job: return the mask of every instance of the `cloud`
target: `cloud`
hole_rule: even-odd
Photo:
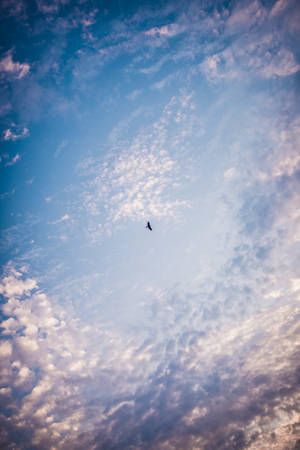
[[[167,55],[166,56],[158,60],[156,63],[149,67],[140,69],[140,72],[147,75],[155,73],[159,71],[166,61],[168,61],[170,57],[171,56]]]
[[[172,81],[178,77],[179,73],[171,73],[171,74],[167,76],[161,80],[155,83],[150,87],[153,89],[157,89],[159,90],[164,88],[169,85]]]
[[[15,194],[15,189],[11,189],[13,190],[5,192],[1,194],[0,195],[0,200],[2,200],[7,197]]]
[[[223,79],[232,80],[237,79],[241,80],[251,72],[262,78],[268,79],[276,77],[286,77],[294,74],[299,71],[300,66],[295,60],[293,53],[285,48],[273,49],[271,43],[268,44],[269,39],[266,35],[265,41],[262,38],[260,42],[242,43],[237,43],[218,54],[206,57],[201,66],[202,70],[209,81],[218,82]]]
[[[0,107],[0,117],[5,116],[11,109],[11,104],[7,102],[7,103],[2,104]],[[4,102],[4,99],[3,100]]]
[[[133,91],[128,94],[127,97],[128,99],[133,101],[144,91],[141,89],[137,89]]]
[[[94,196],[86,196],[86,206],[91,214],[98,215],[103,207],[107,209],[108,217],[108,221],[117,222],[123,219],[139,220],[148,217],[160,217],[173,215],[178,207],[183,206],[185,202],[168,200],[165,196],[164,191],[171,187],[178,167],[174,160],[162,148],[160,151],[141,148],[136,141],[129,149],[128,152],[124,152],[114,160],[111,169],[105,162],[99,170],[99,174],[93,183],[93,187],[98,191]]]
[[[2,383],[9,384],[14,392],[23,392],[23,399],[19,410],[9,421],[15,425],[21,424],[21,435],[24,428],[33,431],[32,438],[26,441],[38,446],[45,438],[43,422],[48,418],[49,432],[45,434],[48,441],[57,442],[62,441],[70,422],[76,428],[79,418],[75,419],[76,414],[70,413],[64,421],[64,426],[60,428],[61,420],[57,420],[62,411],[59,405],[59,398],[62,394],[65,399],[71,394],[70,386],[61,382],[66,374],[65,369],[61,370],[59,360],[64,357],[64,365],[69,366],[68,373],[77,373],[81,367],[78,363],[82,357],[83,351],[75,342],[73,337],[65,326],[66,314],[57,307],[55,312],[47,298],[41,291],[31,296],[29,291],[38,287],[35,280],[27,278],[21,279],[22,274],[12,269],[3,279],[1,285],[1,293],[9,299],[3,306],[3,311],[7,319],[2,322],[2,328],[4,335],[11,339],[3,341],[2,354],[11,355],[2,366]],[[70,363],[70,355],[77,353],[78,359]],[[14,401],[11,397],[10,406],[14,408]],[[2,416],[0,421],[5,422],[6,418]],[[28,296],[26,300],[22,300],[24,295]],[[39,367],[40,375],[35,371]],[[60,388],[56,384],[59,379]],[[74,368],[77,363],[78,369]]]
[[[56,0],[52,1],[48,0],[36,0],[37,5],[39,10],[45,14],[54,14],[58,12],[61,6],[62,6],[69,3],[69,0]]]
[[[275,150],[267,157],[268,161],[268,168],[273,177],[291,176],[299,170],[300,158],[297,146],[297,142],[299,142],[300,136],[300,116],[295,116],[291,121],[287,127],[280,125],[275,129],[270,129],[270,137]]]
[[[176,23],[172,23],[172,24],[165,25],[161,27],[154,27],[146,31],[145,32],[146,35],[155,37],[158,36],[162,36],[173,37],[177,35],[182,32],[183,32],[183,28]]]
[[[19,161],[21,157],[19,153],[17,153],[14,157],[10,157],[10,155],[5,153],[0,157],[0,164],[2,161],[6,161],[5,166],[11,166],[15,164]],[[14,189],[13,191],[10,193],[14,193]]]
[[[202,70],[206,76],[210,81],[220,80],[224,76],[220,71],[220,63],[221,59],[219,55],[217,54],[210,56],[206,57],[202,64],[201,65]]]
[[[2,446],[15,441],[14,430],[19,427],[21,439],[33,446],[43,447],[58,445],[63,448],[73,447],[86,433],[82,427],[83,422],[93,424],[92,433],[97,422],[116,413],[121,407],[112,404],[107,392],[114,388],[117,398],[127,392],[126,384],[131,385],[130,377],[135,369],[137,377],[147,376],[147,369],[144,365],[142,355],[147,355],[147,349],[137,353],[139,346],[128,343],[112,331],[99,332],[89,326],[82,327],[72,313],[54,303],[39,289],[35,280],[27,278],[21,271],[8,267],[1,283],[1,293],[8,299],[2,306],[2,311],[5,317],[1,325],[4,338],[1,342],[1,383],[10,387],[2,394],[7,396],[9,412],[1,415],[0,420],[8,432],[0,437]],[[96,394],[96,408],[90,408],[91,392]],[[129,379],[124,385],[119,383],[120,377]],[[103,359],[102,351],[111,356]],[[101,377],[101,386],[96,382],[97,377]],[[30,289],[34,289],[36,293],[30,294]],[[120,361],[123,367],[120,371]],[[125,401],[124,405],[132,403]],[[81,404],[83,398],[87,399]]]
[[[288,6],[289,2],[289,0],[277,0],[273,6],[271,10],[270,15],[272,17],[276,16],[284,11],[287,6]]]
[[[227,112],[227,96],[223,94],[210,104],[206,83],[199,95],[203,108],[195,111],[196,94],[182,89],[165,104],[161,114],[140,108],[137,114],[117,125],[109,137],[106,156],[98,149],[78,166],[82,182],[82,193],[70,215],[83,213],[85,229],[94,237],[121,224],[141,220],[150,215],[158,220],[179,217],[190,203],[186,195],[190,167],[199,174],[193,185],[196,198],[202,190],[199,180],[210,180],[205,201],[212,204],[213,215],[217,216],[226,202],[230,207],[234,224],[227,235],[235,240],[220,268],[213,273],[205,266],[197,280],[180,282],[180,273],[174,286],[157,287],[148,272],[146,282],[154,285],[139,292],[139,314],[132,314],[133,326],[124,331],[119,325],[117,316],[132,313],[132,291],[113,292],[113,298],[120,297],[121,311],[109,303],[105,284],[94,286],[94,299],[89,298],[93,275],[64,278],[60,260],[46,264],[48,248],[43,249],[43,262],[32,269],[19,268],[17,261],[5,268],[0,284],[2,321],[0,347],[1,369],[1,426],[0,445],[4,448],[26,446],[32,448],[178,449],[293,448],[297,441],[299,377],[299,352],[296,346],[299,323],[299,203],[299,117],[287,113],[292,109],[285,92],[278,92],[274,99],[254,90],[244,92],[247,101]],[[217,82],[224,79],[255,80],[290,76],[297,67],[292,51],[282,42],[275,44],[272,32],[254,35],[268,15],[264,12],[260,15],[260,2],[253,2],[245,11],[240,7],[232,13],[230,27],[231,44],[205,44],[203,70],[208,79]],[[125,26],[124,45],[114,49],[116,56],[126,51],[135,53],[141,41],[128,34]],[[211,21],[212,33],[220,33],[227,28],[225,11]],[[217,138],[225,156],[215,171],[217,182],[211,188],[210,171],[205,170],[219,164]],[[170,29],[155,28],[146,38],[168,38]],[[202,256],[203,228],[199,227],[202,240],[195,243],[197,250],[196,270]],[[18,243],[33,242],[26,231],[13,229],[19,236]],[[238,36],[238,29],[248,26],[244,19],[249,14],[248,36]],[[69,214],[62,214],[53,224],[71,221]],[[214,188],[220,190],[220,204],[212,201]],[[187,39],[181,47],[194,49]],[[199,161],[211,161],[207,166],[200,167]],[[194,27],[188,36],[198,37]],[[47,4],[44,13],[54,13]],[[94,278],[98,281],[99,273],[96,267]],[[224,251],[216,234],[217,245]],[[105,315],[110,306],[114,312]],[[19,260],[28,256],[19,253]],[[88,308],[90,315],[81,314]],[[160,102],[166,101],[163,92]]]
[[[86,15],[82,18],[82,25],[85,27],[89,27],[95,24],[96,22],[95,16],[97,15],[98,11],[98,9],[95,9],[91,11]]]
[[[255,1],[250,4],[242,2],[236,7],[228,18],[224,17],[224,30],[219,37],[224,43],[223,49],[206,56],[201,65],[201,69],[210,82],[219,82],[223,80],[231,81],[234,80],[250,80],[250,74],[265,79],[290,76],[299,71],[300,67],[291,48],[285,46],[289,42],[285,37],[287,27],[283,25],[279,26],[274,24],[275,19],[273,9],[269,14],[265,7],[258,1]],[[295,5],[291,3],[289,8],[283,19],[286,21]],[[283,12],[283,2],[278,1],[273,8],[280,8]],[[229,46],[226,39],[230,36]],[[282,36],[278,42],[278,35]],[[221,19],[215,19],[217,23]]]
[[[256,27],[264,22],[267,15],[267,11],[263,6],[260,1],[255,0],[249,4],[246,2],[242,2],[236,6],[232,13],[229,17],[226,23],[227,31],[234,33],[244,31],[250,29],[254,26]]]
[[[21,17],[23,16],[25,11],[26,11],[26,7],[23,1],[24,0],[3,0],[1,4],[2,9],[5,13],[8,16],[17,17]]]
[[[61,152],[68,144],[68,140],[66,139],[62,141],[57,148],[54,154],[55,159],[57,157],[58,157]]]
[[[236,168],[232,167],[233,168],[227,169],[224,173],[224,178],[226,179],[230,179],[235,177],[236,175]]]
[[[31,185],[33,184],[35,180],[35,176],[31,178],[27,180],[26,179],[26,184]]]
[[[14,131],[13,132],[12,128],[9,128],[3,131],[3,140],[6,141],[13,141],[27,137],[29,135],[29,131],[28,128],[24,127],[23,129]]]
[[[28,63],[24,63],[14,62],[12,59],[12,51],[9,51],[0,61],[0,72],[3,72],[7,74],[11,74],[15,76],[17,79],[21,79],[26,76],[29,72],[30,70],[30,66]]]
[[[12,159],[5,164],[7,166],[11,166],[17,163],[20,159],[20,155],[18,154],[16,154]]]
[[[283,77],[291,75],[299,71],[300,65],[296,62],[293,54],[289,50],[285,49],[280,49],[276,54],[270,57],[267,54],[267,61],[263,65],[261,60],[260,60],[254,62],[255,66],[260,66],[259,71],[262,76],[266,78],[271,78],[275,76]]]
[[[64,215],[60,218],[55,221],[51,222],[51,224],[55,224],[59,223],[64,222],[70,219],[70,216],[67,214]]]
[[[22,274],[12,268],[9,275],[3,277],[1,281],[0,288],[0,293],[3,295],[8,297],[13,296],[22,296],[23,294],[27,295],[30,291],[37,287],[37,284],[35,280],[29,278],[24,281],[20,278]]]
[[[125,336],[114,325],[113,319],[105,325],[100,322],[81,323],[72,310],[66,310],[40,289],[36,280],[11,266],[2,279],[0,292],[8,298],[1,308],[6,317],[2,324],[4,337],[2,353],[5,357],[1,377],[6,390],[2,393],[11,413],[0,418],[8,434],[1,437],[3,445],[15,441],[14,432],[18,428],[19,435],[33,446],[49,448],[53,446],[64,448],[88,447],[103,448],[232,448],[257,448],[263,444],[271,448],[292,448],[297,440],[296,425],[299,420],[297,405],[298,382],[296,341],[299,309],[297,303],[300,279],[292,254],[294,243],[291,231],[296,219],[290,214],[294,209],[296,198],[294,194],[296,166],[284,166],[280,175],[273,171],[280,163],[293,149],[298,127],[296,120],[285,135],[275,122],[267,127],[269,143],[281,139],[279,145],[268,146],[262,141],[262,148],[268,148],[264,158],[240,164],[235,190],[242,191],[239,214],[240,234],[233,255],[214,279],[202,277],[195,288],[152,289],[143,305],[146,324],[141,334],[137,330]],[[168,104],[161,118],[155,124],[159,134],[137,134],[139,145],[148,143],[150,151],[134,153],[137,147],[129,147],[132,152],[112,154],[113,167],[100,165],[112,183],[120,183],[126,193],[124,173],[134,176],[147,167],[152,171],[156,146],[170,141],[167,116],[175,123],[186,125],[185,117],[192,103],[192,96],[183,95]],[[100,168],[91,160],[86,162],[85,170],[91,165],[98,176]],[[261,221],[261,215],[274,218],[265,226]],[[271,239],[280,229],[283,235],[279,242]],[[167,153],[161,159],[174,170]],[[269,175],[263,179],[258,178],[258,168]],[[157,166],[165,177],[164,164]],[[261,251],[269,240],[268,252]],[[249,229],[249,221],[256,226]],[[286,269],[294,265],[294,272]]]
[[[82,161],[78,168],[82,176],[91,178],[85,182],[85,192],[83,196],[84,207],[94,219],[97,222],[95,232],[103,233],[99,228],[99,217],[104,218],[104,229],[125,220],[144,220],[148,217],[158,218],[179,217],[182,210],[189,206],[189,202],[175,194],[176,187],[180,187],[180,166],[174,157],[170,157],[172,147],[174,156],[188,135],[192,134],[193,124],[193,109],[191,97],[185,93],[180,93],[179,98],[173,97],[165,107],[161,117],[146,129],[138,132],[128,145],[124,137],[120,139],[118,130],[113,131],[112,150],[104,162],[100,162],[93,158]],[[134,123],[127,122],[120,124],[123,136],[125,132],[124,127],[128,128],[132,127]],[[174,125],[176,130],[176,137],[172,136]]]

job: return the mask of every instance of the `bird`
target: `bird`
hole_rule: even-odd
[[[152,231],[152,228],[149,221],[148,220],[146,227],[147,228],[151,231]]]

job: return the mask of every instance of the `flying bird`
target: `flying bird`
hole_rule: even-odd
[[[146,227],[147,228],[151,231],[152,231],[152,228],[149,221],[148,220]]]

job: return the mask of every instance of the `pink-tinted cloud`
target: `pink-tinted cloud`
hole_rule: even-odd
[[[16,77],[17,79],[21,79],[27,75],[29,73],[30,69],[30,65],[27,63],[14,62],[12,58],[12,53],[10,50],[0,61],[0,72],[12,75]]]
[[[13,131],[13,128],[9,128],[3,131],[3,140],[6,141],[14,141],[27,137],[29,134],[29,129],[25,127],[22,130],[18,131],[18,130]]]

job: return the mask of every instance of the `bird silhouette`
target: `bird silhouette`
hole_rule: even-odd
[[[149,221],[148,220],[146,227],[147,228],[151,231],[152,231],[152,228]]]

